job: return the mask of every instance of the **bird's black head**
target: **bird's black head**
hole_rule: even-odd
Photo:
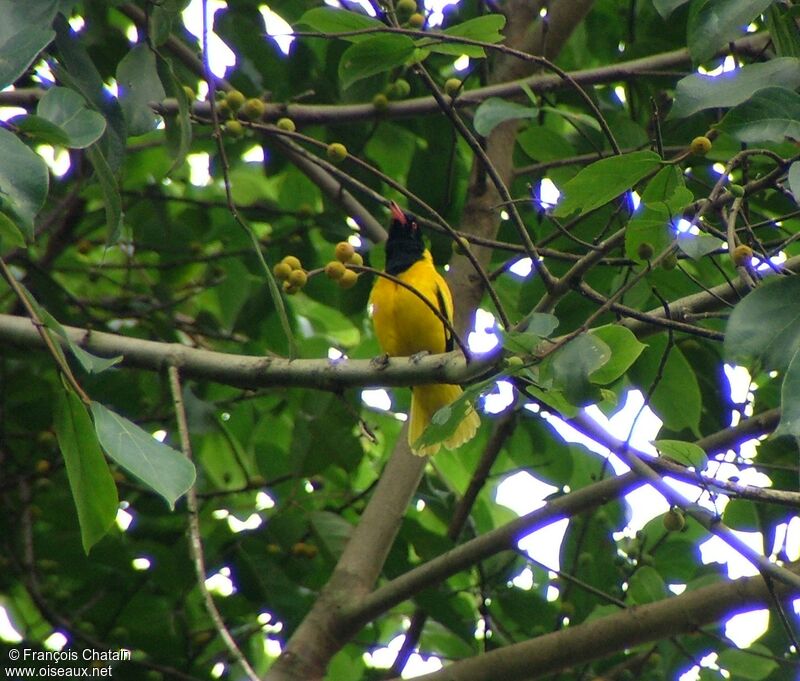
[[[417,219],[413,214],[403,212],[395,202],[391,202],[390,207],[392,218],[386,248],[386,271],[390,274],[396,275],[401,273],[423,258],[425,246]]]

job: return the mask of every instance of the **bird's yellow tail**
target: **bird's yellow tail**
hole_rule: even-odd
[[[451,403],[461,395],[462,391],[459,385],[443,384],[436,384],[413,387],[408,439],[413,453],[420,456],[429,456],[434,454],[441,448],[439,443],[425,446],[415,449],[414,444],[430,422],[433,415],[441,408]],[[480,424],[480,420],[476,411],[471,406],[455,432],[446,440],[442,444],[448,449],[454,449],[473,438]]]

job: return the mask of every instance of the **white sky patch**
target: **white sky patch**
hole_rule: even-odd
[[[69,641],[67,637],[63,633],[56,631],[49,636],[43,643],[43,645],[46,649],[54,651],[60,651],[66,646]]]
[[[0,605],[0,640],[9,643],[20,643],[23,639],[22,635],[15,629],[10,619],[7,611],[4,607]]]
[[[144,571],[149,570],[152,564],[151,560],[146,557],[137,557],[132,560],[132,566],[134,570],[139,571]]]
[[[737,579],[741,577],[753,576],[758,574],[758,569],[716,535],[699,545],[701,557],[704,564],[719,562],[727,566],[727,571],[729,579]],[[736,536],[750,547],[756,553],[761,553],[763,540],[760,533],[733,531]]]
[[[208,42],[208,54],[209,66],[213,74],[219,77],[224,76],[227,68],[236,64],[236,57],[234,53],[213,31],[213,16],[216,11],[227,7],[227,3],[219,0],[207,0],[207,21],[209,29]],[[203,27],[202,10],[202,0],[192,0],[182,13],[185,28],[196,37],[202,46],[202,31]]]
[[[225,597],[232,595],[236,590],[230,577],[231,572],[229,567],[222,567],[220,571],[205,580],[205,585],[209,592]]]
[[[366,665],[373,668],[386,669],[390,668],[395,659],[404,639],[404,635],[397,635],[386,646],[364,653],[362,657]],[[423,674],[437,671],[443,667],[441,660],[435,656],[423,656],[415,652],[410,656],[407,664],[402,674],[402,678],[410,678]]]
[[[291,34],[292,28],[281,16],[274,12],[266,5],[260,5],[259,11],[263,17],[267,34],[275,41],[279,48],[284,54],[288,54],[294,38]]]
[[[242,160],[249,163],[263,163],[264,159],[264,151],[262,146],[258,145],[254,145],[242,154]]]
[[[440,26],[443,22],[444,18],[444,12],[445,8],[451,5],[456,5],[461,0],[425,0],[424,5],[428,17],[427,26],[432,27]]]
[[[49,65],[46,61],[42,60],[34,68],[34,74],[33,80],[34,80],[45,85],[51,85],[55,84],[55,77],[52,72]]]
[[[383,389],[366,389],[361,391],[361,398],[364,404],[369,407],[381,411],[389,411],[392,406],[392,401],[387,391]]]
[[[263,510],[267,510],[275,507],[275,501],[269,494],[262,490],[259,490],[256,495],[255,508],[260,511]]]
[[[209,166],[210,158],[208,153],[204,152],[200,152],[187,155],[186,159],[190,169],[190,183],[195,186],[206,186],[211,182],[211,178],[209,170]]]
[[[127,28],[125,32],[126,37],[129,42],[130,43],[135,45],[139,40],[139,36],[137,28],[134,24],[130,24]]]
[[[723,369],[730,385],[730,399],[734,404],[741,405],[752,401],[753,396],[750,390],[752,380],[750,375],[746,368],[727,364],[723,364]],[[731,425],[734,426],[739,423],[741,416],[737,410],[732,410],[731,417]]]
[[[124,532],[128,530],[132,523],[134,519],[133,515],[129,512],[122,508],[118,508],[115,519],[115,523],[120,530]]]
[[[483,412],[491,414],[497,414],[503,411],[513,402],[514,394],[514,390],[512,385],[509,381],[499,380],[495,385],[493,391],[485,395],[483,399]]]
[[[528,277],[532,271],[532,259],[529,257],[525,257],[518,260],[510,266],[508,271],[517,276],[523,278]]]
[[[355,234],[351,234],[347,240],[355,249],[361,248],[363,244],[363,240],[359,235]],[[353,229],[360,229],[353,219]],[[348,218],[348,225],[350,220],[352,220],[351,218]]]
[[[548,178],[543,178],[539,184],[538,193],[538,200],[543,208],[551,208],[557,204],[560,197],[560,192],[554,183]]]
[[[163,443],[167,435],[167,431],[162,429],[158,429],[152,433],[152,437],[159,442]]]
[[[41,156],[55,177],[63,177],[69,170],[70,166],[69,154],[67,150],[61,147],[57,149],[49,145],[40,145],[36,147],[36,152]]]
[[[232,533],[239,533],[245,531],[254,530],[261,526],[264,521],[258,513],[252,513],[248,518],[243,521],[240,520],[233,515],[229,515],[227,519],[228,525]]]
[[[360,6],[363,11],[370,16],[374,17],[376,14],[371,4],[368,0],[351,0],[350,5],[356,5]],[[341,8],[343,7],[342,3],[337,0],[325,0],[325,4],[334,7]]]
[[[454,71],[458,72],[462,72],[468,69],[470,65],[470,58],[466,55],[462,55],[454,61],[453,66]]]
[[[631,191],[630,196],[631,204],[634,211],[638,210],[641,203],[641,198],[639,194],[635,191]]]
[[[329,347],[328,352],[328,359],[334,361],[339,360],[347,356],[337,348],[333,347]]]
[[[766,632],[769,624],[769,609],[761,609],[752,611],[740,613],[733,616],[726,622],[725,629],[725,635],[730,639],[740,648],[747,648],[756,640]]]
[[[680,218],[675,224],[675,229],[677,233],[689,233],[695,235],[699,234],[700,232],[699,228],[695,225],[693,226],[690,221],[684,218]]]
[[[495,348],[499,343],[498,337],[494,330],[496,326],[496,321],[493,314],[482,308],[478,308],[475,319],[474,330],[470,332],[467,338],[467,345],[471,351],[479,354],[488,352]]]
[[[784,251],[780,251],[779,253],[769,259],[769,262],[761,261],[756,258],[753,259],[753,263],[759,272],[764,272],[771,271],[775,265],[779,267],[789,258]]]
[[[82,16],[77,15],[69,18],[68,22],[71,28],[75,33],[79,33],[83,29],[85,25],[85,21]]]
[[[226,667],[222,662],[218,662],[214,664],[210,672],[210,676],[216,679],[221,677],[225,673]]]
[[[624,86],[620,85],[616,85],[613,90],[614,94],[618,100],[621,104],[625,105],[627,101],[626,91]]]
[[[23,108],[19,107],[9,106],[0,107],[0,121],[7,121],[15,116],[27,114],[27,110]],[[3,91],[7,91],[7,89]]]
[[[734,70],[737,68],[737,64],[734,58],[729,54],[719,66],[711,70],[706,70],[703,66],[698,67],[697,72],[700,74],[715,77]]]
[[[109,81],[103,84],[103,88],[111,95],[116,98],[120,97],[119,96],[118,85],[115,79],[111,78]]]

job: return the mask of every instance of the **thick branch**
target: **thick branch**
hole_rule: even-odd
[[[616,614],[587,622],[520,643],[511,645],[452,664],[439,671],[416,677],[419,681],[488,681],[501,678],[505,681],[539,679],[564,668],[587,663],[623,649],[629,649],[643,643],[694,631],[700,626],[718,621],[734,609],[743,610],[769,606],[772,602],[771,590],[761,577],[752,577],[706,587],[645,605],[631,607]],[[781,596],[797,595],[798,591],[791,591],[781,585],[773,585]]]

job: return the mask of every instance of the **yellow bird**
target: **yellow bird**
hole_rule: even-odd
[[[435,354],[453,350],[453,338],[441,319],[416,295],[404,287],[384,277],[378,277],[371,292],[370,300],[375,331],[383,351],[390,356],[412,356],[422,352]],[[453,315],[453,303],[452,294],[446,282],[436,270],[430,253],[425,247],[417,220],[412,214],[403,212],[393,201],[390,206],[392,220],[386,245],[386,262],[385,271],[414,288],[452,323]],[[412,451],[419,456],[434,455],[440,448],[439,443],[414,449],[414,444],[439,409],[451,403],[463,392],[458,385],[443,384],[413,386],[408,439]],[[473,438],[480,423],[478,414],[470,407],[457,429],[443,444],[447,449],[454,449]]]

